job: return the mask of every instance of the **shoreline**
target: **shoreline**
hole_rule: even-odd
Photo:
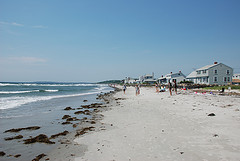
[[[93,112],[91,112],[91,118],[84,119],[80,121],[75,129],[75,130],[68,134],[62,139],[61,140],[61,144],[60,144],[43,157],[42,160],[56,160],[61,161],[70,160],[74,160],[75,157],[80,157],[84,155],[84,154],[87,150],[87,146],[85,145],[79,144],[74,141],[77,138],[82,136],[87,135],[93,132],[97,132],[103,130],[109,129],[112,125],[107,125],[103,123],[99,122],[103,119],[104,116],[101,113],[105,111],[108,111],[113,104],[115,104],[115,101],[112,96],[121,90],[115,87],[111,87],[115,89],[114,90],[106,93],[97,95],[97,100],[100,100],[104,103],[102,103],[92,106],[95,103],[83,106],[83,109],[93,109]]]
[[[32,103],[32,107],[34,111],[32,115],[28,115],[24,117],[5,118],[1,118],[1,144],[0,151],[1,153],[0,160],[30,160],[43,157],[45,155],[51,150],[56,148],[59,144],[66,143],[66,140],[64,140],[65,135],[75,130],[77,125],[76,125],[79,121],[87,118],[91,118],[92,109],[83,108],[78,106],[85,106],[88,104],[98,104],[103,101],[96,99],[97,94],[91,94],[93,95],[88,95],[71,97],[67,97],[60,100],[52,99],[46,102],[40,102]],[[67,107],[73,107],[66,111]],[[21,108],[19,108],[14,111],[21,110]],[[39,113],[35,112],[38,111]]]
[[[240,140],[238,136],[240,135],[240,116],[239,112],[240,102],[240,98],[233,96],[209,95],[197,95],[192,90],[188,91],[182,91],[177,95],[169,96],[169,92],[155,93],[155,87],[142,87],[140,96],[135,96],[135,88],[129,87],[124,96],[123,92],[117,92],[112,97],[107,110],[100,111],[99,115],[104,115],[103,119],[101,118],[97,128],[95,130],[74,139],[73,142],[77,148],[73,149],[62,146],[62,149],[55,149],[54,153],[49,154],[51,160],[73,160],[77,161],[86,160],[97,160],[101,161],[110,160],[203,160],[240,160]],[[77,154],[75,153],[81,151]]]

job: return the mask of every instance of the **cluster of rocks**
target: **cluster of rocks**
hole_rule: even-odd
[[[37,130],[41,128],[38,126],[32,126],[30,127],[23,128],[11,129],[7,130],[3,133],[12,132],[19,132],[23,130]]]
[[[54,139],[60,136],[64,136],[68,134],[69,132],[67,131],[62,132],[54,135],[52,135],[49,139],[47,135],[43,134],[41,134],[35,137],[31,137],[28,139],[23,140],[24,144],[32,144],[38,142],[38,143],[55,144],[55,142],[51,141],[50,140],[50,139]],[[11,129],[7,130],[3,133],[7,133],[9,132],[13,133],[17,133],[23,130],[37,130],[41,128],[38,126],[32,126],[30,127],[23,128]],[[6,141],[17,139],[22,139],[23,137],[23,135],[18,135],[16,136],[4,138],[5,142]],[[42,157],[46,156],[45,154],[41,154],[37,156],[32,160],[36,161],[40,160]],[[16,158],[18,158],[22,155],[20,154],[16,154],[18,155],[8,155],[8,157],[12,156]],[[6,154],[5,152],[1,151],[0,154],[0,156],[5,156]]]
[[[77,137],[86,133],[89,131],[94,131],[92,130],[96,127],[90,126],[92,127],[88,127],[78,130],[77,131],[75,137]]]
[[[60,136],[66,136],[69,132],[65,130],[65,131],[51,136],[49,139],[54,139]]]
[[[24,144],[30,144],[38,142],[41,143],[51,144],[55,144],[55,142],[50,141],[48,137],[46,135],[42,134],[39,135],[35,137],[24,140]]]
[[[42,154],[41,154],[37,156],[35,156],[37,157],[32,160],[33,161],[38,161],[42,158],[46,156],[43,152]]]
[[[21,135],[16,135],[18,136],[4,138],[5,142],[6,141],[17,139],[22,139],[24,137]]]

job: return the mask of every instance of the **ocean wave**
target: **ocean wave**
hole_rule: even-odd
[[[60,90],[42,90],[45,92],[58,92]]]
[[[0,91],[0,94],[14,94],[27,93],[35,92],[39,92],[41,90],[33,90],[29,91]]]
[[[0,91],[0,94],[16,94],[27,93],[40,92],[57,92],[60,90],[33,90],[29,91]]]
[[[98,91],[106,89],[108,87],[106,86],[101,86],[93,89],[98,90],[100,90]]]
[[[97,94],[101,92],[99,91],[95,92],[92,92],[76,94],[67,95],[63,95],[47,96],[40,96],[24,97],[14,97],[0,98],[0,109],[6,109],[15,108],[22,105],[29,103],[40,101],[43,101],[58,98],[64,98],[68,97],[81,96],[86,95]]]
[[[73,84],[75,83],[71,84],[63,84],[65,83],[61,84],[46,84],[30,83],[0,83],[0,86],[53,86],[51,87],[61,86],[65,87],[66,86],[96,86],[99,84]]]

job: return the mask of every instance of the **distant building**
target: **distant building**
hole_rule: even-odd
[[[194,71],[187,76],[187,78],[190,82],[191,81],[196,84],[210,84],[223,85],[230,84],[232,81],[233,72],[233,68],[230,67],[222,63],[220,63],[214,62],[214,64],[205,66]]]
[[[232,78],[232,84],[240,84],[240,74],[234,74]]]
[[[180,70],[178,73],[174,73],[170,72],[172,73],[165,75],[163,78],[163,76],[159,78],[158,79],[158,83],[161,84],[167,84],[170,80],[171,84],[175,79],[177,83],[182,82],[180,81],[185,81],[186,77]]]
[[[135,78],[127,77],[124,79],[124,83],[127,84],[134,84],[139,83],[139,79]]]
[[[153,75],[148,75],[140,76],[139,78],[139,82],[142,83],[152,84],[156,83],[156,79],[154,77],[154,73],[151,74]]]

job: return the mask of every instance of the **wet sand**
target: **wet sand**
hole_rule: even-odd
[[[196,94],[192,91],[182,91],[177,96],[174,92],[170,97],[168,92],[156,93],[155,88],[147,87],[142,87],[140,96],[135,96],[135,88],[129,87],[124,95],[122,91],[114,94],[107,105],[95,115],[96,124],[92,124],[88,121],[83,123],[77,128],[81,129],[93,126],[94,128],[81,135],[76,137],[72,135],[69,139],[75,139],[67,145],[63,145],[49,153],[47,157],[51,160],[74,160],[79,161],[84,160],[92,161],[96,160],[100,161],[113,160],[194,160],[240,160],[240,100],[239,96],[226,96],[206,94]]]

